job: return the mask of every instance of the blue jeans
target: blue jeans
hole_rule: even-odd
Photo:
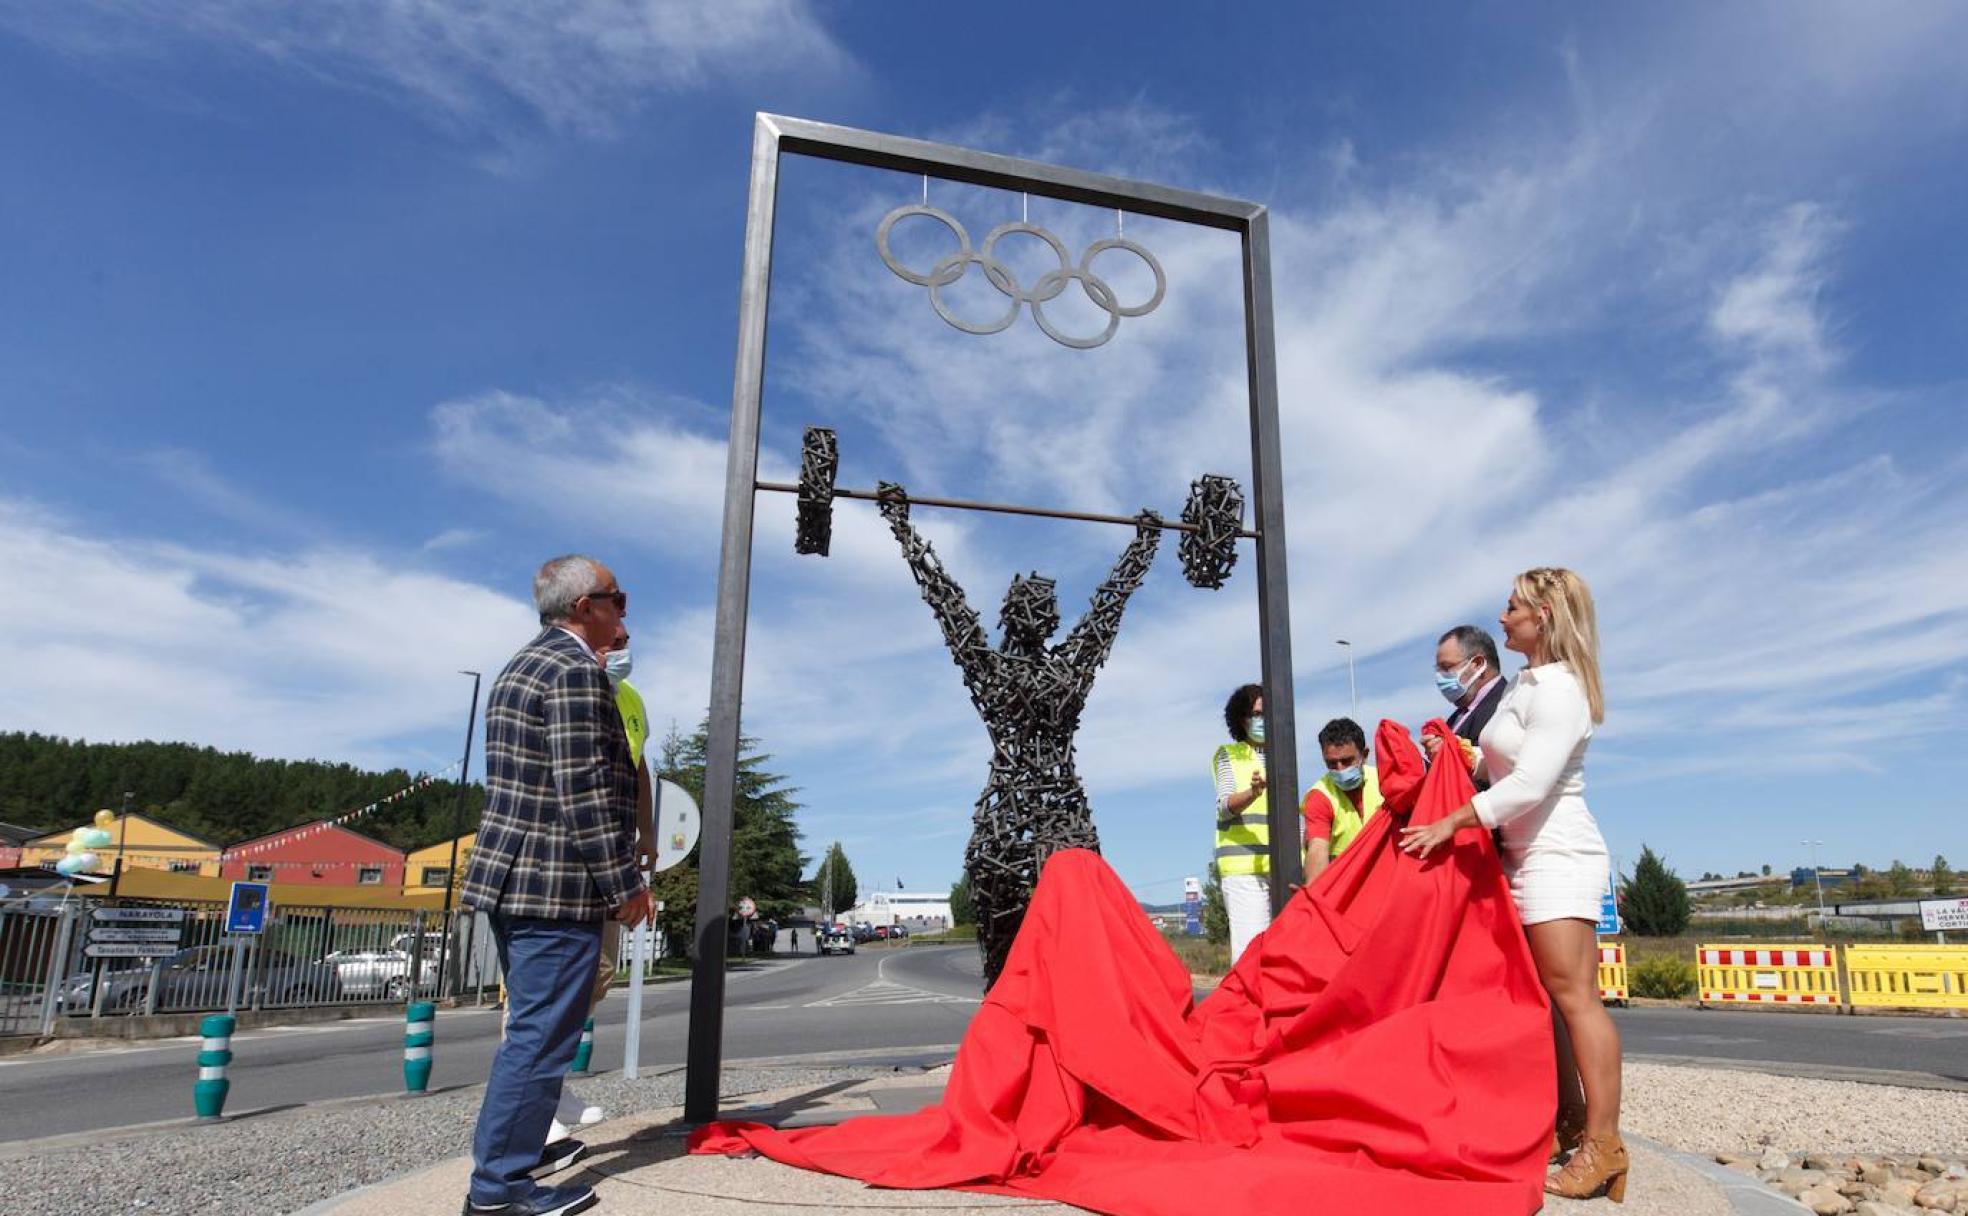
[[[472,1144],[474,1165],[469,1191],[472,1202],[498,1204],[526,1199],[538,1188],[528,1174],[538,1165],[567,1070],[571,1065],[588,1010],[602,938],[602,923],[507,917],[494,913],[489,917],[507,986],[508,1018],[506,1033],[493,1061]]]

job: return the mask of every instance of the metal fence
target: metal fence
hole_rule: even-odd
[[[496,951],[484,916],[460,908],[449,915],[426,911],[276,906],[261,935],[227,935],[223,903],[164,904],[135,901],[29,900],[0,904],[0,1034],[50,1034],[58,1018],[89,1018],[320,1006],[401,1005],[411,999],[496,993],[499,979]]]

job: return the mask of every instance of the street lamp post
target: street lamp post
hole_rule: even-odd
[[[1349,695],[1352,715],[1356,720],[1358,715],[1357,704],[1357,686],[1355,676],[1354,653],[1353,645],[1349,640],[1341,639],[1335,639],[1335,644],[1346,649],[1349,683]]]
[[[1821,870],[1818,860],[1817,849],[1825,843],[1821,840],[1805,840],[1799,842],[1811,849],[1812,868],[1820,917],[1820,932],[1827,932],[1826,915],[1822,883]]]
[[[459,841],[463,833],[463,825],[469,782],[469,768],[481,679],[481,672],[460,670],[458,674],[472,676],[473,688],[465,736],[463,757],[458,777],[458,793],[455,806],[441,920],[442,933],[437,964],[438,995],[442,997],[450,961],[448,946],[452,937],[450,916],[455,892],[458,888],[457,875]],[[412,982],[412,992],[422,976],[414,976]],[[453,985],[454,996],[461,985]]]

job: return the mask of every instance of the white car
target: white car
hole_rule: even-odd
[[[409,993],[410,958],[402,950],[351,950],[332,952],[320,961],[335,969],[343,995],[351,997],[386,997],[393,1000],[405,998]],[[437,976],[436,961],[434,957],[423,960],[422,987],[434,988]]]
[[[845,929],[836,928],[827,931],[821,936],[820,949],[823,954],[855,954],[856,944],[853,934]]]

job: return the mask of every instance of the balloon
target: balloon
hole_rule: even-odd
[[[94,871],[100,868],[101,862],[100,857],[92,852],[85,852],[76,858],[80,869]]]
[[[112,834],[105,830],[94,828],[86,828],[78,832],[83,842],[89,848],[109,847],[113,840]]]
[[[111,810],[101,809],[95,814],[94,821],[97,828],[108,829],[114,826],[117,817]]]
[[[58,873],[66,877],[74,876],[81,869],[79,857],[65,856],[56,863],[56,869]]]
[[[65,846],[65,853],[71,856],[77,856],[87,851],[88,846],[83,839],[80,832],[72,833]]]

